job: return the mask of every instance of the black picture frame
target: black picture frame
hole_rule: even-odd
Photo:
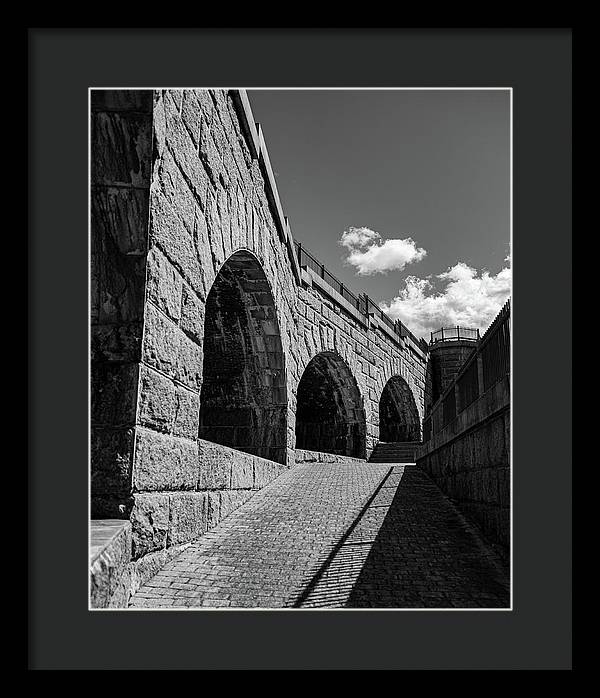
[[[29,209],[30,379],[29,494],[29,669],[270,669],[571,669],[571,495],[572,239],[571,179],[572,29],[541,29],[38,29],[28,31],[29,83]],[[88,87],[175,87],[386,86],[513,87],[513,342],[513,459],[514,607],[511,612],[363,611],[357,613],[252,611],[96,613],[88,612],[88,407]],[[545,328],[562,327],[559,371]]]

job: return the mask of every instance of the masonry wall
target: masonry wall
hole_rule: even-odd
[[[465,515],[478,524],[488,539],[508,550],[510,543],[510,378],[506,376],[489,389],[459,414],[452,422],[435,434],[419,448],[417,455],[417,465],[429,473],[439,487],[455,502]],[[442,418],[436,412],[441,407],[439,403],[431,418]]]
[[[198,438],[201,390],[203,379],[203,340],[207,296],[224,262],[238,250],[250,251],[262,269],[273,294],[281,342],[286,358],[285,375],[291,389],[295,370],[291,345],[294,335],[295,281],[267,197],[260,165],[247,146],[231,94],[226,91],[184,90],[153,93],[153,161],[150,194],[150,228],[146,293],[133,477],[132,537],[134,558],[192,539],[210,528],[293,461],[293,404],[288,405],[287,455],[279,465]]]
[[[148,237],[149,195],[152,163],[152,93],[148,91],[93,91],[91,95],[91,417],[91,491],[92,516],[125,517],[131,504],[131,481],[136,427],[137,397],[142,346]]]
[[[304,270],[300,276],[287,223],[284,219],[260,128],[256,130],[235,90],[163,90],[93,94],[92,259],[93,294],[92,459],[92,517],[130,519],[134,577],[140,583],[178,549],[214,526],[250,496],[296,462],[329,459],[321,454],[296,453],[297,388],[307,365],[318,353],[329,352],[343,362],[356,386],[364,423],[365,459],[378,441],[379,400],[386,382],[395,375],[407,380],[422,419],[427,359],[422,350],[380,326],[375,318],[359,315]],[[214,425],[202,411],[206,327],[211,327],[211,362],[219,355],[219,341],[227,342],[231,327],[216,316],[207,324],[207,312],[229,313],[226,282],[212,304],[206,303],[217,279],[223,279],[227,268],[235,270],[229,279],[244,276],[245,310],[248,326],[238,353],[254,351],[253,371],[262,377],[251,385],[253,396],[265,395],[283,436],[266,449],[256,449],[250,441],[236,449],[200,437],[220,431],[238,437],[231,424]],[[211,399],[218,399],[213,381]],[[235,408],[224,415],[232,420]]]
[[[366,457],[368,458],[379,438],[379,401],[387,381],[394,376],[399,376],[405,380],[412,391],[421,421],[423,417],[427,357],[407,341],[398,338],[394,340],[370,318],[353,314],[345,310],[341,302],[336,302],[318,285],[318,279],[304,269],[302,286],[298,291],[298,358],[300,376],[313,356],[325,350],[338,353],[349,367],[358,385],[363,400],[366,422]]]

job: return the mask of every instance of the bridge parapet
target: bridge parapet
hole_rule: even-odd
[[[428,349],[427,343],[423,339],[419,340],[400,320],[393,321],[366,293],[356,295],[344,284],[337,279],[301,242],[294,241],[298,262],[301,269],[310,270],[309,274],[326,293],[342,307],[349,309],[352,314],[357,313],[363,317],[363,324],[368,327],[370,317],[375,318],[375,325],[381,329],[394,341],[402,347],[407,343],[425,360]],[[335,294],[330,294],[332,289]]]

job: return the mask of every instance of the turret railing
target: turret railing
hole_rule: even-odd
[[[431,333],[430,346],[439,342],[452,341],[478,341],[480,338],[480,334],[479,329],[456,326],[454,327],[445,327]]]

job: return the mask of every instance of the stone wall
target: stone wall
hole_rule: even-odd
[[[91,402],[92,517],[123,517],[131,503],[132,473],[137,417],[137,404],[145,303],[145,288],[152,145],[153,106],[151,91],[93,91],[91,98]]]
[[[385,327],[376,317],[362,315],[307,269],[299,270],[288,222],[284,217],[261,129],[255,124],[244,91],[212,90],[164,90],[156,91],[92,91],[92,517],[130,519],[133,557],[138,571],[159,563],[170,550],[186,544],[213,526],[255,492],[297,461],[297,394],[308,364],[323,367],[322,378],[331,381],[329,401],[341,411],[331,423],[342,432],[330,448],[304,448],[345,457],[368,457],[379,437],[379,400],[389,379],[405,381],[421,421],[423,415],[426,357],[421,347]]]
[[[442,491],[452,499],[466,516],[479,525],[485,536],[492,542],[500,545],[507,551],[510,544],[510,381],[507,375],[458,414],[452,422],[437,432],[418,449],[417,464],[431,476]]]
[[[362,316],[340,299],[334,290],[326,288],[322,281],[309,269],[303,269],[303,284],[298,290],[298,352],[301,375],[315,355],[324,352],[331,352],[337,355],[344,361],[357,385],[365,414],[366,432],[365,452],[364,457],[368,458],[379,438],[379,403],[386,384],[395,376],[405,381],[413,396],[419,419],[423,418],[427,356],[409,340],[392,335],[371,316]]]

